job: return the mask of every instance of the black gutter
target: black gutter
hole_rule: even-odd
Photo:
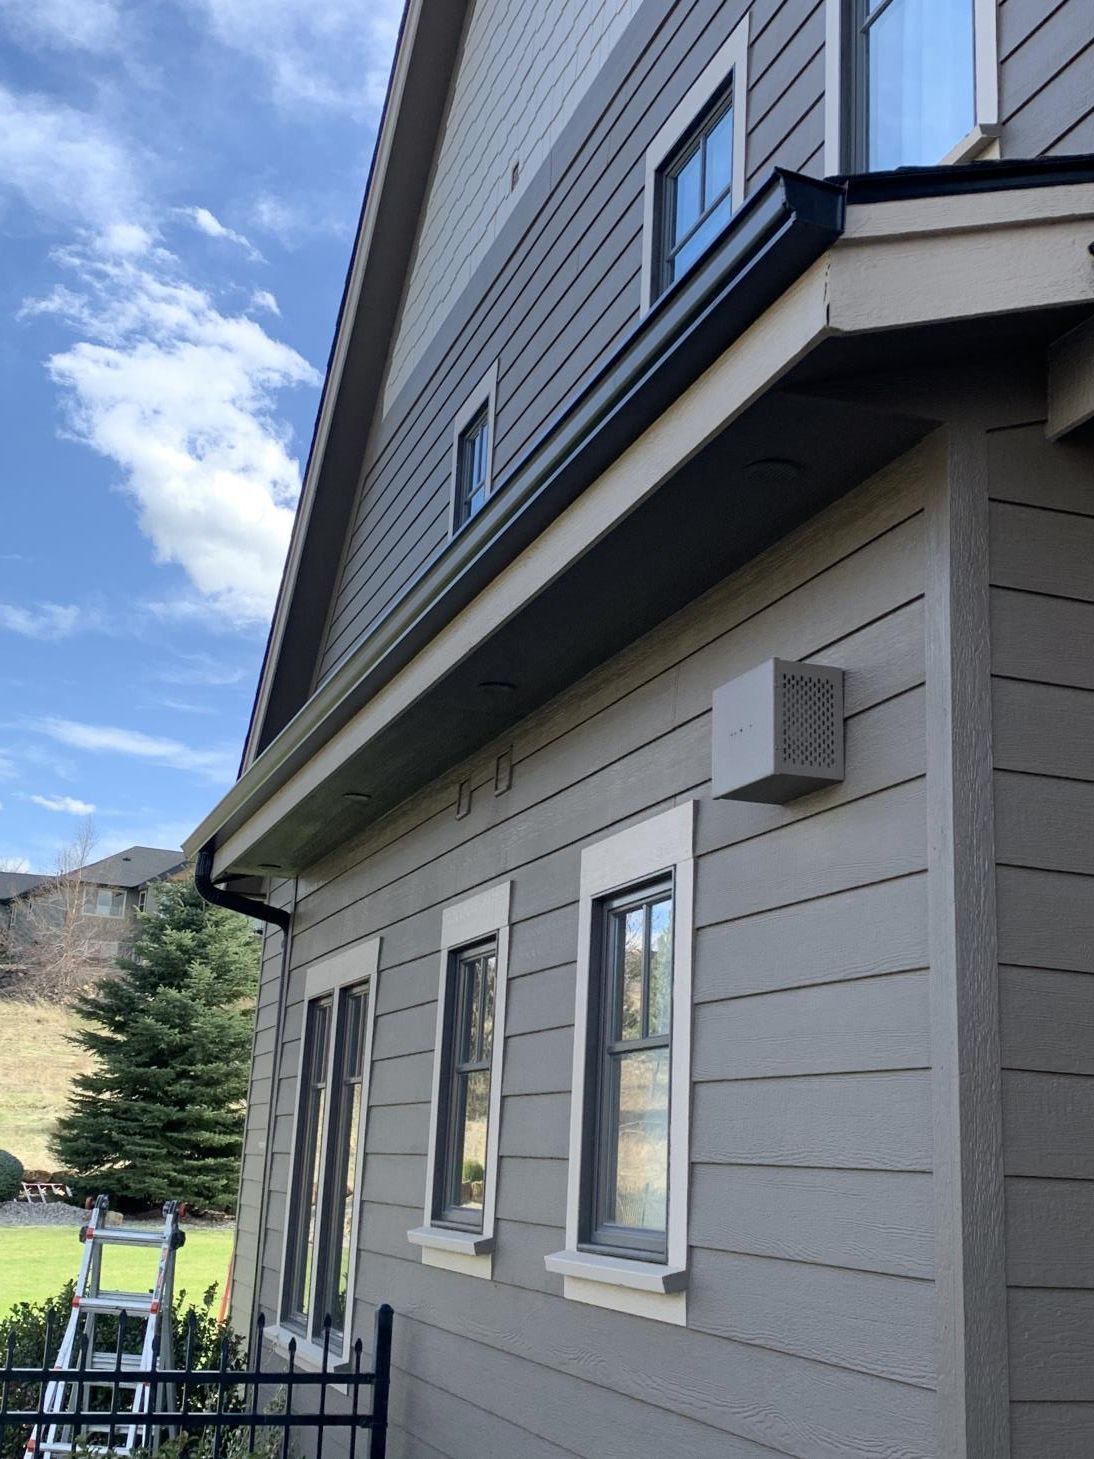
[[[194,875],[195,886],[200,896],[209,904],[240,913],[264,922],[275,924],[284,933],[288,932],[291,922],[291,914],[285,910],[230,891],[215,884],[212,879],[214,852],[211,845],[206,845],[197,853]]]
[[[848,204],[867,204],[904,200],[920,200],[942,196],[958,196],[981,193],[1090,183],[1094,178],[1094,154],[1073,154],[1031,159],[990,160],[943,166],[909,166],[887,171],[843,175],[830,180],[844,187]]]

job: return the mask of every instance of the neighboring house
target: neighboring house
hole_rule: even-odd
[[[548,4],[411,0],[403,30],[240,779],[188,842],[205,895],[251,906],[267,926],[241,1189],[233,1314],[310,1365],[328,1312],[337,1363],[384,1299],[396,1310],[390,1453],[419,1459],[604,1457],[1077,1459],[1094,1453],[1094,266],[1094,155],[1094,116],[1094,13],[1088,1],[894,0],[593,0]]]
[[[9,929],[13,949],[21,935],[29,945],[44,935],[52,938],[67,937],[70,942],[69,955],[92,963],[111,962],[123,951],[136,930],[136,912],[154,910],[157,883],[185,868],[185,859],[180,851],[136,846],[58,876],[45,876],[17,873],[0,873],[0,925]]]

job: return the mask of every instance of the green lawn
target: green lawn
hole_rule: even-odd
[[[39,1301],[57,1293],[67,1279],[75,1278],[83,1248],[77,1237],[78,1227],[0,1227],[0,1318],[15,1301]],[[218,1303],[223,1291],[231,1252],[232,1228],[216,1230],[188,1230],[185,1244],[176,1255],[175,1293],[184,1288],[196,1305],[209,1284],[218,1283]],[[103,1284],[118,1290],[134,1291],[150,1289],[154,1278],[159,1248],[127,1247],[106,1247],[103,1258]]]
[[[91,1068],[91,1057],[68,1041],[77,1024],[74,1012],[62,1006],[9,999],[0,1002],[0,1145],[21,1160],[27,1170],[56,1170],[57,1159],[48,1146],[56,1119],[64,1112],[74,1076]],[[0,1297],[3,1291],[3,1279],[0,1275]],[[7,1233],[0,1229],[0,1239]]]

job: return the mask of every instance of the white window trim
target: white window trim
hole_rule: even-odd
[[[731,199],[734,214],[744,202],[747,130],[749,17],[747,12],[728,39],[719,49],[661,129],[646,151],[641,280],[641,315],[646,314],[656,301],[652,296],[657,177],[658,171],[714,96],[733,77],[733,165]]]
[[[278,1322],[266,1328],[265,1337],[283,1353],[294,1340],[297,1355],[307,1365],[321,1365],[323,1346],[283,1323],[284,1289],[291,1221],[291,1194],[294,1190],[301,1083],[305,1055],[307,1007],[313,999],[368,980],[369,985],[360,1092],[361,1111],[351,1243],[352,1258],[347,1291],[345,1331],[340,1349],[331,1346],[327,1361],[336,1367],[349,1361],[352,1342],[353,1308],[356,1281],[372,1055],[375,1023],[381,938],[363,939],[314,962],[306,972],[290,1152],[289,1177],[278,1281]],[[324,1132],[319,1177],[319,1206],[321,1210],[326,1178],[327,1143]],[[332,1019],[328,1053],[328,1085],[330,1089],[336,1046],[337,1025]],[[319,1256],[317,1241],[313,1261]]]
[[[461,435],[485,406],[487,411],[488,429],[486,488],[487,500],[491,496],[493,489],[493,468],[496,404],[499,365],[496,359],[476,387],[467,398],[454,417],[451,453],[449,521],[449,539],[465,524],[456,524],[457,499],[459,488],[459,448]]]
[[[546,1269],[563,1275],[565,1298],[682,1325],[686,1324],[687,1240],[691,1049],[695,801],[689,801],[588,847],[582,852],[581,865],[565,1250],[545,1256]],[[669,1200],[666,1261],[662,1264],[579,1251],[582,1169],[587,1127],[593,1119],[591,1091],[587,1089],[587,1049],[592,976],[594,903],[608,895],[671,871],[674,885],[673,987],[669,1137]]]
[[[998,158],[1000,127],[999,105],[998,0],[973,0],[974,48],[974,125],[971,131],[938,161],[938,165],[951,165],[978,159]],[[826,176],[840,175],[851,170],[843,135],[849,87],[853,78],[844,76],[844,27],[848,6],[854,0],[827,0],[825,60],[825,125],[824,170]]]
[[[422,1263],[490,1280],[495,1240],[499,1147],[507,979],[508,971],[511,882],[502,882],[443,910],[442,931],[423,1225],[407,1232],[408,1241],[421,1248]],[[491,1056],[486,1169],[481,1234],[433,1225],[433,1195],[435,1186],[441,1082],[444,1059],[445,1019],[449,978],[452,974],[455,951],[489,937],[496,937],[494,1020]]]

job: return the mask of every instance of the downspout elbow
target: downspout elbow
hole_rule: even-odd
[[[213,862],[213,850],[210,844],[198,851],[195,864],[194,881],[199,895],[208,903],[252,917],[264,922],[274,924],[287,934],[291,923],[291,913],[285,910],[236,893],[216,885],[212,880]]]

